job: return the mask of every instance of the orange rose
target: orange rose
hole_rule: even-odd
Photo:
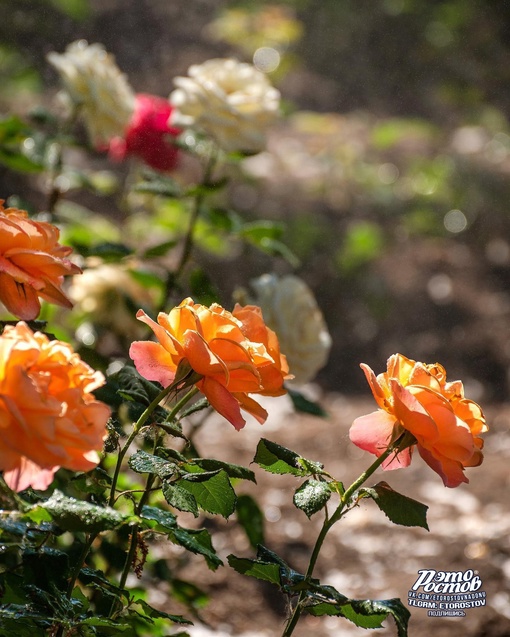
[[[50,341],[43,333],[33,333],[25,323],[20,322],[15,326],[6,326],[0,338],[0,469],[7,484],[14,490],[21,491],[29,486],[44,490],[49,486],[57,469],[61,467],[85,471],[92,469],[99,463],[98,450],[101,450],[106,432],[105,426],[110,414],[109,407],[95,399],[91,392],[105,383],[103,375],[93,370],[74,352],[69,344],[56,340]]]
[[[483,458],[482,452],[483,440],[478,436],[488,429],[481,409],[477,403],[464,397],[463,385],[460,381],[446,382],[446,372],[440,364],[425,364],[414,361],[396,353],[388,359],[386,372],[377,376],[367,365],[361,364],[380,410],[355,420],[350,430],[351,441],[359,447],[378,456],[384,452],[398,432],[394,427],[399,426],[412,434],[417,443],[397,452],[382,465],[385,470],[409,466],[415,445],[426,463],[440,475],[446,487],[455,487],[468,480],[464,474],[464,468],[481,465]]]
[[[215,303],[209,307],[198,304],[188,297],[168,314],[159,313],[156,323],[140,309],[136,316],[153,330],[159,342],[139,341],[131,345],[130,354],[139,373],[147,379],[157,381],[166,387],[173,382],[177,367],[182,360],[187,360],[192,369],[202,377],[195,385],[206,396],[212,406],[239,430],[246,424],[240,412],[241,408],[250,413],[262,424],[267,418],[267,412],[254,400],[246,394],[252,393],[275,396],[284,394],[283,382],[288,376],[288,369],[285,357],[280,353],[276,335],[264,324],[260,309],[252,306],[243,307],[237,306],[232,314]]]
[[[34,320],[40,312],[40,297],[45,300],[69,308],[73,306],[61,289],[64,275],[81,273],[80,269],[66,258],[72,249],[58,244],[59,229],[46,222],[40,222],[29,219],[26,212],[15,208],[4,208],[2,199],[0,201],[0,300],[12,314],[25,320]]]

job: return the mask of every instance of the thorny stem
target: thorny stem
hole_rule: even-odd
[[[126,583],[136,551],[138,540],[139,525],[136,524],[132,527],[130,543],[120,580],[119,586],[122,590]],[[173,406],[166,419],[170,421],[176,417],[179,412],[191,399],[199,390],[194,386]],[[135,515],[139,515],[150,496],[156,476],[149,474],[146,482],[146,486],[138,503],[135,509]],[[145,421],[139,424],[143,417],[143,414],[136,424],[134,430],[138,427],[138,431]],[[159,436],[155,438],[154,447],[155,452],[161,438]],[[115,612],[115,601],[110,611],[110,616]],[[163,392],[158,395],[161,401]]]
[[[305,581],[309,581],[313,574],[314,569],[324,541],[330,529],[346,512],[345,510],[352,497],[359,488],[381,465],[396,450],[399,440],[387,448],[372,464],[372,465],[353,482],[343,494],[339,505],[331,517],[326,516],[326,518],[314,546],[305,576]],[[307,589],[301,591],[295,607],[282,635],[282,637],[289,637],[291,636],[300,618],[303,608],[303,603],[307,594]]]

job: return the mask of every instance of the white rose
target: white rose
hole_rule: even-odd
[[[265,323],[275,331],[278,337],[282,353],[286,355],[291,374],[295,376],[294,383],[303,384],[313,379],[318,371],[325,365],[331,346],[331,338],[323,317],[312,292],[304,281],[293,275],[284,276],[280,280],[274,275],[264,275],[251,282],[258,296],[254,302],[261,307]]]
[[[50,53],[46,58],[59,72],[65,89],[67,100],[79,108],[84,119],[90,138],[96,147],[107,146],[112,137],[123,136],[134,110],[135,95],[126,78],[117,67],[113,56],[107,53],[101,44],[88,44],[84,39],[69,44],[64,54]]]
[[[69,290],[69,295],[75,304],[75,310],[89,316],[91,322],[111,330],[129,339],[143,338],[147,328],[136,319],[136,310],[142,307],[147,309],[153,307],[153,298],[147,289],[137,282],[124,266],[111,264],[104,264],[86,269],[79,277],[74,277],[72,285]]]
[[[177,88],[169,97],[176,110],[171,118],[172,124],[179,126],[194,126],[213,137],[221,148],[228,152],[240,151],[249,152],[259,152],[265,147],[265,131],[278,117],[280,93],[270,83],[266,76],[250,64],[241,63],[234,59],[212,59],[200,65],[192,65],[188,71],[189,77],[177,77],[174,81]]]

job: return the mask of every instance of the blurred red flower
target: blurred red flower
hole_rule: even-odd
[[[179,149],[171,140],[180,134],[180,129],[169,125],[169,119],[173,109],[168,100],[149,94],[137,94],[135,98],[135,108],[130,122],[123,138],[116,137],[111,140],[109,146],[109,155],[112,159],[120,161],[129,156],[136,156],[149,166],[160,171],[170,171],[176,167],[178,161]]]

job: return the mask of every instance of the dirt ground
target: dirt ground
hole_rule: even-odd
[[[491,430],[486,436],[485,460],[481,467],[467,471],[471,483],[449,490],[416,454],[411,467],[391,472],[378,471],[367,485],[385,480],[396,490],[429,505],[428,522],[430,530],[392,525],[372,501],[363,502],[333,528],[325,544],[314,575],[352,598],[384,599],[398,597],[407,605],[407,594],[417,577],[418,570],[464,571],[471,569],[482,579],[487,606],[466,610],[466,617],[454,618],[429,617],[425,609],[413,608],[408,633],[413,637],[507,637],[510,633],[510,511],[508,505],[510,446],[510,407],[493,405],[487,412]],[[294,413],[286,398],[269,399],[270,418],[264,427],[250,422],[240,434],[219,418],[208,420],[196,438],[201,454],[247,465],[251,462],[259,439],[264,437],[290,448],[311,460],[320,460],[331,474],[348,485],[371,463],[371,457],[354,447],[348,439],[348,430],[353,419],[375,409],[368,399],[351,399],[339,394],[329,394],[321,399],[330,414],[326,420]],[[202,561],[188,558],[181,550],[171,547],[168,557],[182,566],[176,576],[195,582],[212,597],[189,632],[194,637],[278,637],[282,633],[287,609],[276,588],[263,582],[239,575],[227,565],[215,572],[208,571]],[[266,545],[303,573],[322,521],[320,513],[309,519],[292,505],[293,491],[301,484],[297,478],[267,474],[256,465],[251,465],[257,475],[257,485],[239,485],[237,493],[249,493],[256,497],[265,514]],[[383,637],[397,634],[394,622],[389,617],[384,628],[372,631],[359,628],[344,619],[303,617],[294,634],[298,637],[364,636],[377,635]],[[215,546],[224,562],[227,554],[253,558],[255,554],[235,519],[223,524],[202,518],[199,522],[211,529]],[[153,590],[153,602],[165,605],[165,590]]]

